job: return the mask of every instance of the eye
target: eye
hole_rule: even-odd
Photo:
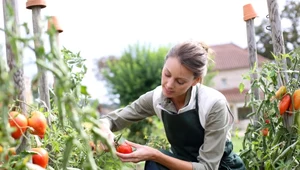
[[[163,74],[167,77],[171,77],[171,74],[167,73]]]
[[[181,80],[177,80],[177,82],[180,86],[181,85],[185,84],[185,82]]]

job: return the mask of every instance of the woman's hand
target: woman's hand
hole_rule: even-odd
[[[116,154],[120,159],[123,162],[130,162],[137,163],[141,161],[149,160],[153,160],[156,155],[157,151],[158,153],[159,151],[155,149],[148,146],[142,145],[127,141],[124,142],[134,148],[134,151],[131,153],[125,154],[118,152],[116,152]]]
[[[109,125],[105,123],[101,123],[100,126],[101,131],[101,135],[107,140],[108,144],[112,147],[114,146],[114,140],[115,136],[113,132],[110,130]],[[105,151],[109,151],[109,147],[104,143],[101,142],[100,145],[104,150]]]

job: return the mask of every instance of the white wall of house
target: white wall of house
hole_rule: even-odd
[[[214,86],[215,89],[221,90],[225,89],[238,88],[240,83],[244,83],[245,84],[245,88],[250,88],[250,81],[247,80],[243,80],[243,75],[248,73],[249,71],[249,69],[245,68],[242,69],[226,70],[219,71],[217,75],[213,78]]]

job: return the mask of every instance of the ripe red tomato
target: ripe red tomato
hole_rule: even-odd
[[[32,157],[32,163],[40,166],[44,168],[46,168],[48,164],[49,158],[48,152],[43,148],[32,148],[31,151],[37,152],[37,154],[33,154]]]
[[[266,119],[265,122],[266,124],[270,124],[270,119]]]
[[[286,94],[282,99],[279,104],[279,107],[280,115],[283,115],[289,107],[291,102],[291,96],[288,94]]]
[[[125,143],[118,145],[116,147],[117,152],[124,153],[124,154],[131,153],[133,152],[132,147],[129,145]]]
[[[262,135],[264,136],[268,136],[269,131],[268,128],[264,128],[263,130],[262,128]]]
[[[9,121],[10,127],[16,128],[15,129],[11,135],[14,139],[19,139],[22,135],[27,129],[28,123],[27,118],[22,114],[16,111],[13,111],[9,113]]]
[[[47,121],[45,115],[41,112],[37,111],[33,111],[29,117],[28,120],[28,126],[29,126],[33,128],[33,132],[32,130],[31,133],[36,135],[43,136],[46,132],[47,125]]]
[[[295,110],[299,110],[300,108],[300,89],[296,90],[295,91],[293,94],[293,100],[294,108]]]

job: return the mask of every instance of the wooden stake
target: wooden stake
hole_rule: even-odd
[[[257,72],[258,68],[257,51],[255,38],[254,19],[255,19],[257,15],[253,8],[251,4],[248,4],[243,7],[244,11],[244,21],[246,21],[247,35],[248,46],[249,58],[250,69],[254,71],[251,75],[251,83],[258,79],[258,75]],[[254,95],[255,100],[259,100],[260,96],[259,88],[256,88],[252,87],[252,89],[251,89]],[[252,106],[252,111],[255,112],[257,110],[255,106]],[[255,119],[256,120],[258,120],[259,114],[256,114]]]
[[[17,5],[16,0],[3,0],[3,9],[4,23],[6,42],[6,49],[7,61],[10,71],[13,72],[13,77],[15,89],[18,91],[18,95],[15,99],[22,101],[17,103],[19,104],[22,111],[22,114],[26,115],[27,117],[26,107],[25,102],[26,104],[25,91],[24,76],[23,65],[22,50],[19,50],[18,42],[16,40],[12,39],[12,36],[8,33],[10,32],[13,36],[20,37],[19,29],[18,28],[19,22]],[[18,153],[21,151],[25,150],[29,144],[30,140],[29,142],[26,137],[22,137],[21,142],[16,151]],[[9,13],[9,8],[11,8],[13,12],[12,17]],[[12,21],[12,26],[9,26],[8,23],[11,23]],[[27,136],[27,133],[24,135]]]
[[[42,29],[41,10],[42,8],[46,7],[45,2],[40,0],[28,0],[26,5],[27,9],[31,9],[32,11],[32,18],[34,37],[35,37],[34,42],[36,59],[38,60],[39,59],[46,60],[43,54],[39,53],[39,49],[44,47],[43,46],[43,42],[41,39],[42,32],[41,27]],[[38,81],[39,91],[39,97],[42,103],[43,103],[43,107],[45,111],[49,111],[51,110],[50,99],[49,88],[49,84],[46,70],[37,65],[39,77]],[[50,127],[51,124],[51,116],[47,116],[47,122]]]
[[[277,0],[267,0],[269,15],[269,19],[271,27],[272,40],[273,46],[274,55],[275,55],[282,58],[281,62],[284,69],[283,71],[286,71],[287,69],[286,59],[282,57],[282,54],[285,54],[285,49],[284,44],[283,35],[281,27],[281,20],[280,15],[278,9],[278,5]],[[286,82],[279,81],[279,86],[283,85],[287,83],[289,78],[287,72],[284,72],[284,77],[285,75],[284,81]]]

